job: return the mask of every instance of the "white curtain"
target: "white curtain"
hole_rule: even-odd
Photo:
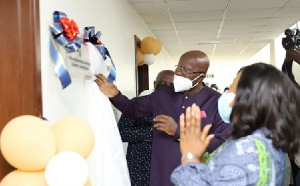
[[[91,154],[88,158],[89,172],[89,176],[93,186],[130,186],[130,180],[126,161],[122,143],[115,118],[110,101],[100,90],[93,78],[88,84],[90,96],[90,104],[89,112],[90,124],[93,129],[95,136],[95,145]],[[105,63],[101,55],[91,43],[89,43],[82,47],[83,52],[87,50],[90,58],[91,68],[93,74],[101,73],[107,77],[109,72]]]

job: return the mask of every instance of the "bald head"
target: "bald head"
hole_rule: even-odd
[[[188,66],[192,69],[197,71],[201,71],[206,73],[209,67],[209,59],[207,55],[203,52],[198,50],[192,50],[194,51],[189,51],[185,53],[180,57],[179,64],[180,66],[185,65],[183,66]]]
[[[154,87],[156,90],[158,86],[161,85],[165,85],[170,86],[168,85],[173,85],[174,73],[174,71],[170,70],[164,70],[160,72],[158,73],[160,74],[158,74],[154,83]]]
[[[208,57],[204,52],[197,50],[192,50],[194,51],[189,51],[185,53],[181,56],[177,66],[175,70],[176,78],[175,80],[179,79],[176,76],[180,76],[184,78],[187,78],[192,81],[192,88],[186,91],[184,91],[185,94],[192,95],[199,92],[202,88],[203,87],[202,83],[206,73],[209,67],[209,61]],[[178,83],[175,81],[175,88]]]

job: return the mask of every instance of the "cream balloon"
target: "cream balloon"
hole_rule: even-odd
[[[144,57],[144,63],[148,65],[150,65],[154,63],[155,59],[155,58],[154,54],[145,54]]]
[[[52,128],[54,132],[56,141],[57,152],[68,151],[73,151],[78,153],[85,158],[87,158],[92,151],[95,143],[95,139],[93,131],[89,124],[84,120],[78,117],[72,116],[68,116],[70,117],[65,117],[59,120],[52,125]]]
[[[49,126],[41,119],[37,117],[28,115],[24,115],[15,118],[8,122],[3,129],[1,133],[0,140],[0,145],[1,151],[5,159],[14,167],[21,170],[28,171],[36,171],[43,170],[46,166],[48,162],[55,153],[56,148],[55,141],[55,137],[53,132]]]
[[[48,163],[45,170],[45,177],[46,181],[49,186],[83,186],[88,180],[88,168],[87,161],[79,154],[75,152],[67,151],[65,152],[61,152],[52,157],[50,161]]]
[[[0,184],[0,186],[47,186],[47,183],[46,183],[44,171],[36,172],[28,172],[17,170],[15,170],[6,175],[1,181]]]

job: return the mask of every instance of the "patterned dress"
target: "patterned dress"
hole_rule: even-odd
[[[151,133],[152,117],[141,118],[137,118],[129,117],[122,115],[118,123],[120,134],[123,142],[128,142],[127,154],[126,157],[132,186],[149,186],[150,178],[150,165],[151,151],[152,131]],[[141,97],[133,98],[133,100],[146,98],[146,96]]]
[[[233,186],[248,186],[252,185],[263,186],[279,186],[283,184],[284,178],[284,164],[285,160],[284,153],[280,150],[274,148],[271,140],[266,137],[270,131],[259,129],[252,134],[242,138],[236,139],[230,139],[214,152],[206,164],[200,163],[187,163],[176,168],[171,175],[171,179],[173,183],[179,186],[202,186],[207,185],[220,186],[224,186],[228,185]]]

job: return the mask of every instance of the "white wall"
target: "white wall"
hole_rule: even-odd
[[[257,53],[248,60],[247,61],[243,61],[231,63],[225,62],[227,63],[221,62],[211,62],[209,69],[207,73],[208,74],[212,74],[215,76],[212,78],[208,78],[210,77],[205,78],[204,82],[206,82],[210,85],[215,83],[218,86],[220,94],[221,92],[222,94],[225,88],[225,87],[229,87],[233,81],[233,80],[236,76],[236,75],[240,68],[252,64],[256,62],[261,62],[270,63],[270,45],[266,45],[261,51]]]
[[[271,59],[269,58],[271,58],[270,53],[270,44],[267,44],[267,45],[254,55],[248,60],[246,61],[250,64],[256,63],[259,62],[263,62],[269,64],[270,64]]]
[[[52,13],[57,10],[66,13],[69,18],[76,21],[82,34],[85,26],[95,26],[96,30],[102,32],[101,40],[109,50],[117,69],[117,79],[115,83],[122,92],[130,98],[135,96],[135,78],[134,35],[136,35],[141,39],[147,36],[154,36],[151,32],[129,6],[126,0],[87,0],[83,1],[79,0],[41,0],[40,5],[41,53],[42,75],[43,115],[52,123],[65,116],[70,115],[75,115],[87,119],[88,113],[85,112],[89,106],[87,88],[88,84],[81,80],[74,79],[70,86],[63,90],[58,79],[54,73],[54,71],[49,53],[49,40],[50,36],[49,25],[53,22]],[[149,77],[151,86],[158,72],[165,69],[173,69],[174,64],[167,52],[163,49],[161,53],[156,56],[156,60],[154,64],[149,67]]]
[[[206,78],[205,77],[204,82],[210,83],[208,84],[210,85],[214,83],[217,84],[219,90],[217,90],[221,93],[223,93],[225,87],[229,87],[233,81],[234,78],[236,77],[237,73],[241,67],[248,65],[248,62],[240,62],[238,63],[211,63],[208,71],[207,74],[214,74],[214,78]]]

